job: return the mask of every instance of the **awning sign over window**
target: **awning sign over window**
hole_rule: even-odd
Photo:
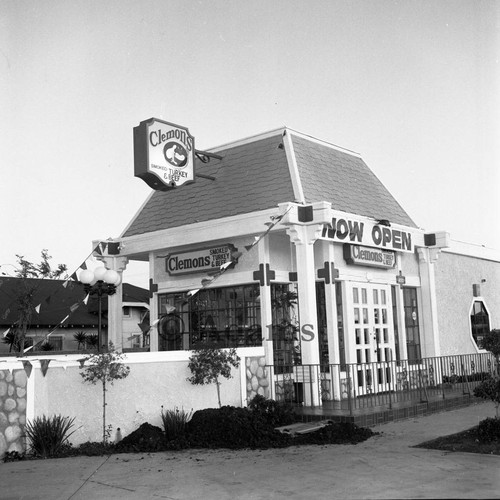
[[[373,267],[383,268],[387,269],[394,268],[396,260],[395,257],[395,252],[365,246],[344,244],[343,250],[344,252],[344,258],[348,264]]]
[[[171,275],[177,275],[196,272],[205,272],[216,269],[225,264],[234,260],[233,255],[236,249],[232,244],[224,244],[219,246],[191,251],[186,252],[169,254],[166,258],[166,271]]]

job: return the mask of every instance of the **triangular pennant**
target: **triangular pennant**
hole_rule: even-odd
[[[82,358],[76,361],[78,361],[80,365],[80,368],[83,368],[86,360],[86,358]]]
[[[32,370],[32,364],[29,362],[31,361],[22,361],[23,367],[26,373],[27,378],[29,378]]]
[[[32,346],[34,345],[30,346],[25,349],[24,349],[23,353],[26,353],[33,349],[34,346]]]
[[[214,279],[211,279],[205,278],[201,280],[201,283],[203,287],[205,287],[211,284],[213,280]]]
[[[49,296],[45,299],[45,303],[48,305],[49,305],[51,300],[51,296]]]
[[[91,294],[87,294],[83,301],[84,304],[87,305],[90,295]]]
[[[74,282],[78,281],[78,276],[77,278],[76,270],[71,276],[70,278],[74,281],[76,281]]]
[[[42,374],[45,378],[45,376],[48,370],[48,367],[51,361],[51,359],[41,359],[40,362]]]
[[[39,315],[40,313],[41,304],[37,304],[39,305],[35,307],[35,310]]]
[[[85,261],[80,265],[80,269],[85,270],[87,270],[87,266]]]
[[[62,285],[65,289],[68,285],[69,281],[69,280],[68,278]]]
[[[143,334],[148,334],[146,333],[150,330],[150,326],[148,322],[141,322],[143,323],[139,323],[138,325],[140,328]]]
[[[69,313],[61,322],[60,320],[60,325],[62,325],[69,317]]]
[[[10,330],[10,328],[9,328],[3,333],[3,337],[6,337],[8,334]]]
[[[103,254],[106,251],[107,247],[107,243],[105,242],[101,242],[101,247]]]
[[[80,305],[80,303],[74,303],[70,308],[70,312],[72,313],[78,309]]]
[[[195,290],[191,290],[186,293],[186,294],[188,297],[192,297],[198,293],[200,289],[193,289]]]
[[[155,326],[159,323],[160,319],[156,319],[155,322],[154,320],[151,326]]]
[[[102,250],[101,252],[100,244],[99,244],[95,247],[94,252],[97,253],[98,255],[102,255]]]
[[[245,249],[248,251],[252,249],[254,245],[253,244],[251,245],[245,245]]]

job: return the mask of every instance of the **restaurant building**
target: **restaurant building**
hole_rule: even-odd
[[[425,367],[413,376],[438,383],[456,369],[442,366],[445,356],[482,354],[481,337],[488,330],[500,327],[500,253],[483,247],[454,242],[445,231],[424,230],[415,223],[358,154],[285,127],[205,151],[196,151],[188,133],[178,134],[179,150],[167,141],[176,139],[174,133],[163,134],[160,129],[164,122],[151,121],[147,146],[163,146],[164,159],[180,159],[175,168],[161,167],[159,159],[149,160],[154,168],[141,177],[154,189],[120,237],[118,254],[101,256],[108,267],[122,273],[130,259],[150,262],[150,351],[188,351],[207,343],[218,347],[252,348],[257,354],[247,379],[247,394],[283,397],[288,390],[302,402],[312,406],[350,391],[360,395],[389,391],[412,382],[411,366]],[[110,317],[109,338],[119,347],[125,347],[118,323]],[[135,131],[136,172],[141,150],[145,121]],[[193,178],[183,174],[186,153],[192,153]],[[119,294],[108,299],[117,319],[121,310]],[[478,370],[479,358],[471,358],[470,371]],[[266,366],[273,380],[261,376]],[[433,363],[422,360],[440,360],[440,369]]]

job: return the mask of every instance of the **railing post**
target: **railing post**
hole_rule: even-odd
[[[352,393],[352,389],[351,385],[353,380],[350,370],[351,372],[352,366],[349,364],[347,365],[348,369],[346,372],[347,374],[347,380],[348,400],[348,404],[349,414],[352,418],[353,414],[353,410]]]

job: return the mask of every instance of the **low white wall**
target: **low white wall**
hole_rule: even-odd
[[[176,408],[194,411],[205,408],[218,408],[217,392],[215,384],[196,386],[186,380],[191,374],[187,366],[190,351],[143,353],[127,353],[124,357],[124,363],[131,368],[128,377],[108,386],[106,414],[106,424],[112,426],[111,439],[115,439],[117,429],[120,428],[123,437],[132,432],[145,422],[161,427],[161,407],[168,409]],[[31,360],[33,367],[28,383],[27,420],[43,415],[51,416],[59,414],[75,418],[76,431],[69,440],[75,445],[88,441],[100,441],[102,437],[102,385],[93,385],[83,382],[79,360],[81,355],[53,356],[47,355]],[[246,357],[263,355],[263,347],[237,350],[241,359],[239,368],[231,370],[233,378],[221,380],[221,405],[242,406],[246,404]],[[43,377],[40,364],[41,359],[51,359],[47,372]]]

